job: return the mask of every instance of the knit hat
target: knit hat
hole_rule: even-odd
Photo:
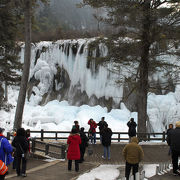
[[[176,127],[180,127],[180,121],[177,121],[176,123]]]
[[[131,139],[131,142],[137,143],[138,145],[138,141],[139,142],[137,137],[135,136],[134,135]]]
[[[5,129],[4,128],[0,128],[0,133],[3,133]]]

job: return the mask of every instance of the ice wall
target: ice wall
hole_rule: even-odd
[[[68,91],[66,94],[66,100],[70,100],[75,87],[82,93],[86,93],[89,99],[94,96],[98,99],[104,97],[105,101],[112,97],[114,104],[119,104],[122,99],[123,93],[123,88],[122,84],[117,84],[116,81],[120,78],[121,74],[116,74],[111,72],[112,68],[110,63],[105,67],[102,65],[96,65],[94,61],[90,61],[90,66],[86,65],[89,63],[87,59],[88,53],[88,44],[96,39],[80,39],[76,40],[61,40],[54,42],[42,42],[32,45],[32,53],[30,73],[30,79],[35,76],[35,79],[41,81],[36,88],[34,85],[33,90],[37,96],[35,97],[39,96],[39,102],[46,93],[51,92],[54,81],[54,77],[58,73],[58,67],[63,68],[67,73],[69,77],[70,82],[70,86]],[[103,44],[99,44],[99,53],[104,57],[107,53],[107,48]],[[63,85],[56,80],[55,91],[60,91]],[[21,56],[23,59],[23,54],[24,50],[22,47]],[[59,93],[60,100],[64,100]],[[94,50],[93,54],[96,54],[96,50]]]

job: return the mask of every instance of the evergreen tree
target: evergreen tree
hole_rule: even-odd
[[[0,2],[0,78],[1,84],[5,84],[6,88],[9,85],[16,84],[20,82],[20,76],[17,71],[17,70],[21,70],[22,66],[19,60],[18,54],[19,52],[18,44],[16,42],[17,25],[16,20],[17,16],[15,11],[14,10],[13,2],[12,4],[11,1],[5,0],[1,1]],[[7,100],[7,92],[5,92],[6,96],[5,95],[5,100]]]
[[[137,104],[138,118],[138,132],[141,136],[142,139],[145,139],[144,133],[146,132],[147,110],[147,96],[149,85],[148,78],[150,72],[160,71],[161,67],[162,68],[172,67],[172,62],[169,63],[168,60],[169,56],[164,55],[179,55],[179,53],[175,46],[179,45],[180,23],[180,11],[179,7],[180,3],[180,0],[95,0],[83,0],[84,5],[90,5],[97,8],[101,7],[106,8],[107,12],[107,18],[104,19],[104,21],[110,23],[115,29],[116,34],[111,38],[109,38],[107,44],[109,52],[106,59],[118,63],[116,64],[131,65],[135,68],[134,81],[136,85],[138,100]],[[164,60],[160,60],[159,56],[164,56]]]

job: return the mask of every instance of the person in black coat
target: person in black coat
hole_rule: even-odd
[[[179,141],[180,135],[180,121],[177,121],[176,124],[176,128],[172,130],[167,134],[169,134],[168,137],[167,141],[170,146],[171,146],[172,154],[172,158],[173,170],[173,174],[175,175],[179,175],[180,177],[180,170],[178,168],[178,158],[180,155],[180,139]]]
[[[89,140],[84,131],[84,130],[83,126],[80,130],[81,143],[80,146],[80,152],[81,156],[79,161],[81,164],[84,160],[84,156],[86,149],[87,146],[88,148],[88,142]]]
[[[17,158],[16,165],[16,170],[17,176],[18,176],[22,175],[20,176],[26,177],[26,153],[28,152],[28,148],[29,148],[27,140],[25,135],[26,135],[25,129],[24,128],[20,128],[17,130],[17,134],[12,143],[12,145],[16,150],[15,149]],[[22,162],[22,171],[20,167],[21,165],[21,160]]]
[[[166,137],[167,142],[168,142],[170,131],[174,130],[173,129],[173,124],[169,124],[169,128],[167,130],[167,139]],[[170,144],[168,144],[170,147],[168,153],[168,155],[171,155],[171,148]]]
[[[109,160],[110,158],[110,149],[111,141],[112,131],[109,127],[108,129],[108,125],[107,123],[102,131],[102,144],[104,148],[104,155],[101,157],[104,159],[106,159],[106,155]]]
[[[80,129],[79,124],[79,123],[76,119],[74,122],[74,126],[73,124],[72,129],[76,129],[79,134]]]
[[[130,121],[128,121],[127,125],[129,128],[128,132],[129,138],[130,141],[131,137],[136,136],[136,127],[137,125],[135,121],[134,123],[134,118],[131,118]]]
[[[101,144],[102,142],[102,131],[105,127],[107,124],[108,123],[104,120],[105,118],[106,117],[102,117],[101,120],[97,125],[99,126],[100,138]]]

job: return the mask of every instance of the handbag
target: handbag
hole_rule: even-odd
[[[22,154],[22,158],[23,158],[27,159],[29,156],[27,152],[25,154],[24,151],[21,145],[18,143],[19,146],[21,150]]]

